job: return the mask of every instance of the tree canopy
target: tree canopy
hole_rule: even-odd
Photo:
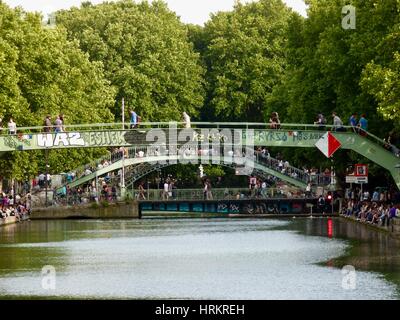
[[[133,108],[147,121],[181,120],[183,110],[193,116],[197,116],[203,104],[203,69],[200,63],[199,54],[194,52],[192,43],[188,39],[188,32],[186,27],[164,2],[160,1],[136,3],[130,0],[118,1],[120,2],[104,3],[96,6],[85,3],[79,8],[58,12],[56,16],[57,23],[66,29],[70,40],[77,39],[82,50],[88,53],[91,61],[98,61],[103,63],[106,77],[117,90],[117,100],[114,111],[116,115],[120,115],[120,101],[123,96],[127,102],[129,107]]]
[[[114,101],[115,92],[104,76],[102,63],[90,61],[87,54],[81,51],[76,40],[68,40],[65,30],[59,29],[48,29],[43,27],[40,14],[26,13],[18,9],[11,9],[4,4],[0,2],[0,116],[3,120],[4,127],[12,117],[19,127],[26,126],[42,125],[44,118],[48,113],[53,116],[64,114],[65,122],[71,124],[77,123],[108,122],[113,121],[114,117],[111,111]],[[2,156],[0,160],[0,167],[3,176],[25,179],[36,175],[39,167],[43,168],[43,155],[39,152],[33,152],[25,153],[16,152]],[[59,172],[88,160],[93,152],[73,150],[56,152],[60,157],[49,162],[53,172]],[[99,154],[99,150],[93,154]]]

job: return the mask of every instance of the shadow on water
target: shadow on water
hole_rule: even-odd
[[[332,223],[329,227],[327,218],[309,218],[305,219],[292,219],[290,224],[284,227],[277,226],[274,230],[288,230],[295,231],[307,236],[329,237],[333,239],[338,239],[346,241],[349,244],[344,255],[319,263],[319,265],[329,267],[342,268],[347,265],[353,266],[357,270],[375,272],[379,273],[388,281],[395,284],[398,296],[400,297],[400,240],[392,237],[389,233],[361,223],[340,218],[335,218],[331,219]]]

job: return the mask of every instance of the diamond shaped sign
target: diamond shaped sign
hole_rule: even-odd
[[[315,145],[327,158],[329,158],[341,147],[341,143],[335,138],[331,132],[328,132],[322,136],[320,140],[319,139]]]

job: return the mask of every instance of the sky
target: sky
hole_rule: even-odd
[[[210,13],[214,13],[220,11],[228,11],[233,8],[234,0],[165,0],[168,4],[170,9],[176,12],[183,22],[202,25],[209,19]],[[46,15],[60,9],[67,9],[73,6],[80,6],[80,3],[84,0],[6,0],[2,0],[12,7],[21,6],[27,11],[39,11]],[[306,6],[302,0],[282,0],[290,7],[304,16],[306,16]],[[103,0],[91,0],[91,3],[95,4],[103,2]]]

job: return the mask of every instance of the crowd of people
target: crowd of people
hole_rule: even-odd
[[[31,198],[30,194],[26,195],[23,200],[19,195],[15,195],[15,202],[12,194],[3,192],[0,195],[0,222],[4,222],[10,217],[15,217],[18,222],[23,220],[30,215],[31,211]]]
[[[384,226],[389,226],[392,219],[400,218],[400,206],[392,203],[383,202],[379,201],[363,200],[355,200],[351,199],[351,200],[346,201],[345,206],[343,208],[342,215],[349,217],[354,217],[358,221],[364,222],[377,225]]]
[[[300,179],[304,181],[313,185],[317,184],[321,184],[326,185],[330,184],[332,180],[332,173],[331,169],[327,168],[320,170],[314,167],[310,168],[304,167],[301,170],[291,166],[288,160],[284,159],[281,153],[276,154],[275,158],[271,157],[270,153],[266,147],[258,147],[255,152],[256,159],[267,164],[271,168],[283,174],[296,179]]]
[[[391,220],[400,217],[400,205],[399,193],[393,192],[383,188],[377,188],[371,193],[368,189],[362,190],[358,188],[347,190],[344,203],[341,214],[348,217],[353,217],[359,221],[382,226],[389,226]]]
[[[103,180],[100,185],[98,190],[95,183],[89,185],[70,188],[69,186],[63,186],[59,192],[54,194],[53,203],[57,205],[74,205],[85,204],[91,202],[113,202],[117,201],[118,197],[118,190],[116,185],[107,183]]]

